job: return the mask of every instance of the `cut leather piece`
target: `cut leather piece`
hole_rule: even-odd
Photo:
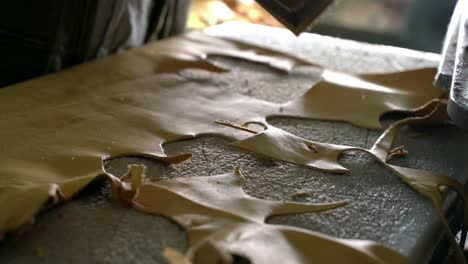
[[[280,263],[287,258],[287,263],[409,263],[406,259],[398,253],[382,246],[376,242],[353,240],[337,239],[318,233],[302,229],[285,226],[277,226],[262,224],[249,223],[229,226],[212,235],[188,250],[187,257],[193,264],[210,263],[233,263],[231,255],[242,256],[254,264]],[[169,259],[170,264],[179,264],[179,262]]]
[[[218,88],[193,83],[171,74],[187,68],[197,68],[217,72],[225,71],[202,60],[211,53],[247,59],[287,69],[299,63],[287,56],[263,53],[251,46],[247,49],[238,48],[235,43],[230,46],[220,44],[210,51],[203,40],[187,40],[183,37],[161,45],[155,44],[68,69],[62,72],[12,86],[0,90],[0,122],[6,126],[0,130],[0,137],[5,139],[0,146],[0,236],[6,232],[15,230],[32,219],[48,201],[54,202],[69,199],[90,182],[103,174],[102,160],[123,155],[141,155],[173,163],[188,159],[190,154],[168,159],[163,151],[162,144],[203,135],[213,135],[235,140],[243,140],[252,135],[248,132],[235,130],[214,124],[214,120],[230,120],[238,123],[253,121],[265,123],[268,116],[286,115],[285,105],[272,103],[246,96],[225,92]],[[338,120],[349,111],[341,101],[333,101],[336,90],[331,89],[316,95],[333,107],[331,113],[315,113],[316,108],[304,108],[304,100],[295,100],[287,104],[289,116],[295,108],[295,115],[310,118]],[[381,103],[390,105],[395,104],[392,96],[395,90],[402,92],[412,87],[400,86],[398,78],[390,78],[385,84]],[[367,96],[369,91],[367,82],[361,88],[340,86],[340,92],[353,91],[350,96]],[[364,125],[374,124],[377,111],[366,111],[361,119],[356,119],[355,115],[347,116],[349,122],[368,119],[373,121],[360,123]],[[135,191],[126,183],[114,196],[132,198]],[[420,94],[410,93],[405,98],[405,107],[411,107],[420,101]],[[315,99],[306,94],[308,106],[319,100]],[[286,135],[286,139],[304,143],[299,139]],[[363,110],[371,106],[362,103]],[[344,81],[352,75],[344,75]],[[334,76],[336,82],[342,78]],[[114,177],[113,182],[121,181]],[[278,156],[282,160],[288,157]],[[304,158],[302,153],[297,158]],[[288,158],[288,163],[295,160]],[[399,74],[389,74],[394,77]]]
[[[279,202],[260,199],[249,196],[242,189],[243,178],[238,168],[234,173],[212,176],[201,177],[179,178],[143,184],[137,188],[136,194],[132,201],[134,208],[148,213],[162,215],[175,221],[186,229],[189,239],[189,248],[185,256],[172,250],[166,250],[166,255],[170,263],[178,263],[182,261],[186,263],[229,263],[234,255],[245,257],[254,264],[275,263],[280,259],[287,259],[289,263],[311,263],[315,262],[340,263],[352,261],[356,263],[407,263],[406,259],[398,253],[374,242],[368,241],[337,239],[321,234],[303,229],[284,226],[271,225],[264,223],[267,218],[278,215],[319,212],[344,206],[345,202],[317,204],[311,204],[291,202]],[[142,176],[135,175],[139,180]]]
[[[263,64],[279,70],[288,72],[297,66],[312,66],[319,67],[316,64],[292,55],[266,48],[260,47],[234,40],[230,40],[213,37],[200,32],[195,31],[178,37],[171,38],[155,43],[147,45],[149,48],[143,50],[154,56],[155,55],[166,56],[180,60],[199,61],[203,61],[210,55],[235,58]]]
[[[284,106],[237,94],[226,93],[218,88],[201,85],[177,78],[162,77],[156,73],[176,72],[189,66],[210,70],[206,64],[159,55],[165,48],[160,49],[157,43],[143,48],[99,60],[58,73],[0,90],[0,104],[1,122],[8,125],[7,129],[0,130],[0,137],[9,139],[4,144],[0,161],[1,193],[2,201],[16,200],[25,203],[18,206],[21,216],[10,209],[0,216],[0,234],[17,228],[40,209],[40,205],[28,205],[22,189],[29,188],[42,194],[41,199],[35,199],[34,203],[48,200],[51,186],[68,187],[63,193],[66,199],[72,196],[102,172],[101,159],[125,155],[142,155],[159,158],[166,157],[162,144],[201,135],[214,135],[241,141],[249,136],[244,132],[213,125],[214,120],[231,120],[235,122],[254,121],[266,123],[266,117],[284,114]],[[302,111],[302,117],[325,119],[310,110]],[[336,105],[335,118],[345,112],[342,105]],[[335,90],[320,95],[326,100],[332,100]],[[357,94],[365,93],[362,89],[352,89]],[[186,50],[191,46],[183,41]],[[348,88],[343,87],[342,93]]]
[[[238,147],[270,158],[295,164],[304,166],[318,170],[327,172],[344,173],[349,171],[338,163],[338,158],[343,150],[353,149],[352,147],[323,143],[306,140],[272,126],[268,126],[266,130],[244,140],[231,143],[229,145]]]
[[[437,69],[428,68],[428,69],[411,70],[397,73],[380,74],[352,75],[334,72],[325,70],[323,74],[323,80],[317,84],[304,95],[284,105],[281,115],[328,120],[345,121],[358,126],[375,129],[381,129],[380,118],[383,114],[392,111],[407,111],[421,106],[431,100],[443,96],[445,92],[433,86],[432,81]]]

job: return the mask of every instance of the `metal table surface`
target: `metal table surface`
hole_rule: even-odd
[[[104,168],[115,174],[123,174],[128,163],[142,163],[147,166],[149,178],[184,177],[221,174],[240,166],[246,178],[245,191],[253,196],[275,200],[289,200],[318,202],[344,200],[351,202],[348,206],[322,213],[277,217],[270,219],[271,223],[285,224],[322,232],[337,237],[375,240],[408,256],[413,261],[425,258],[439,240],[441,233],[439,222],[432,204],[386,170],[370,156],[361,152],[346,152],[339,162],[352,171],[348,176],[320,172],[294,165],[267,159],[227,146],[224,138],[203,137],[164,145],[168,155],[190,152],[194,154],[192,160],[169,168],[157,161],[136,157],[125,157],[106,162]],[[181,228],[166,218],[145,214],[113,204],[109,200],[109,190],[107,184],[93,184],[71,201],[42,213],[34,226],[15,239],[11,238],[0,242],[0,263],[28,263],[34,261],[40,263],[165,263],[160,249],[167,245],[183,251],[187,246],[186,235]],[[384,72],[433,66],[437,66],[438,55],[344,40],[306,33],[297,38],[285,30],[250,25],[241,28],[236,24],[226,24],[208,29],[210,34],[235,38],[300,55],[328,68],[348,72]],[[211,57],[216,64],[232,70],[222,75],[193,70],[180,73],[190,79],[274,102],[284,102],[303,93],[319,80],[320,70],[311,68],[299,68],[288,74],[281,73],[262,65],[227,58]],[[465,183],[467,179],[468,165],[464,158],[468,153],[468,141],[463,132],[451,125],[422,129],[408,128],[400,134],[395,145],[405,144],[410,155],[392,160],[392,164],[440,172],[454,177]],[[304,138],[325,142],[370,147],[381,132],[353,126],[347,123],[287,118],[271,118],[270,123]],[[291,199],[291,194],[303,190],[309,195]]]

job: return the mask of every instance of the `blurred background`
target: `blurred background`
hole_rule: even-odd
[[[456,0],[337,0],[321,17],[311,32],[327,35],[373,43],[378,43],[440,53],[443,40]],[[242,21],[281,27],[279,23],[267,13],[253,0],[192,0],[188,24],[188,28],[197,29],[231,20]]]

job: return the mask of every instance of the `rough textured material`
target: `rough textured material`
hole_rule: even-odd
[[[328,180],[331,183],[338,185],[344,184],[342,188],[336,188],[338,192],[354,201],[359,205],[359,201],[358,196],[362,195],[367,192],[372,195],[379,195],[382,193],[388,194],[385,200],[381,199],[384,204],[377,204],[374,211],[370,207],[375,205],[375,199],[371,206],[369,199],[362,199],[368,202],[357,215],[353,217],[346,217],[350,222],[357,221],[353,224],[344,224],[347,222],[336,222],[342,217],[337,217],[329,222],[330,229],[339,229],[342,233],[337,236],[344,237],[365,238],[367,239],[374,235],[376,240],[388,245],[392,246],[406,254],[412,253],[421,231],[427,232],[435,228],[429,229],[431,222],[435,222],[435,217],[431,219],[430,215],[435,216],[432,208],[425,203],[423,199],[413,192],[406,186],[390,175],[382,182],[373,182],[374,178],[381,178],[387,173],[381,168],[370,161],[370,164],[365,164],[365,168],[361,170],[352,168],[352,165],[346,166],[354,171],[358,174],[365,172],[364,176],[361,174],[362,180],[357,184],[353,181],[346,182],[344,179],[352,178],[352,175],[327,175],[322,177],[324,181],[317,185],[305,190],[313,195],[318,193],[328,195],[332,193],[331,188],[324,189]],[[242,168],[248,179],[245,189],[251,190],[253,196],[263,196],[272,199],[287,199],[290,194],[296,192],[299,186],[302,190],[309,185],[314,183],[310,181],[310,173],[319,181],[321,173],[307,170],[287,164],[283,164],[279,162],[263,161],[243,152],[229,151],[230,155],[224,154],[222,144],[213,143],[209,148],[204,142],[193,151],[196,155],[198,150],[203,155],[201,160],[196,159],[189,162],[188,165],[183,164],[171,169],[165,169],[166,172],[173,170],[177,172],[171,175],[181,176],[181,174],[192,175],[196,175],[219,174],[214,170],[224,170],[229,171],[237,163],[246,162],[245,166],[249,172]],[[48,253],[52,250],[46,246],[49,240],[54,239],[48,235],[54,232],[45,232],[45,237],[36,236],[38,231],[33,230],[20,240],[22,242],[15,245],[22,247],[14,251],[9,249],[16,244],[10,241],[1,249],[7,251],[3,256],[12,258],[17,254],[21,254],[28,258],[28,252],[33,252],[36,248],[36,252],[42,252],[43,258],[55,259]],[[269,70],[256,66],[249,66],[252,71],[251,76],[246,75],[236,75],[237,71],[229,73],[237,82],[239,87],[246,88],[245,81],[251,82],[251,90],[262,90],[258,84],[269,78],[277,78],[277,73],[267,73]],[[287,129],[297,129],[297,134],[304,133],[303,137],[307,138],[311,136],[313,129],[301,129],[311,122],[315,128],[320,127],[316,124],[323,124],[322,132],[328,136],[333,134],[337,135],[335,139],[339,141],[336,143],[347,144],[344,142],[340,142],[338,133],[331,133],[334,129],[327,130],[327,124],[332,124],[331,128],[342,126],[338,123],[309,121],[301,121],[285,119]],[[369,132],[365,129],[361,130],[347,125],[342,125],[347,128],[343,134],[346,138],[340,140],[349,140],[348,136],[356,134],[356,139],[349,144],[354,146],[358,142],[364,142],[361,144],[366,144]],[[54,228],[68,228],[66,226],[78,221],[77,228],[79,233],[83,233],[79,226],[80,215],[86,216],[94,225],[93,217],[104,217],[100,214],[90,215],[86,210],[82,210],[77,214],[70,218],[79,218],[74,221],[62,221],[61,227]],[[134,250],[129,245],[139,244],[131,241],[136,237],[131,235],[128,239],[128,249],[133,251],[126,255],[137,254],[134,252],[141,252],[141,254],[150,255],[144,252],[146,247],[153,249],[153,245],[144,245]],[[53,227],[47,220],[55,211],[67,209],[69,205],[65,205],[60,209],[53,210],[47,214],[40,220],[46,230]],[[423,212],[419,219],[414,219],[415,215],[411,214],[399,215],[405,210],[398,210],[404,207],[409,211]],[[181,142],[172,144],[180,148],[172,149],[172,151],[181,151],[190,146],[187,142]],[[313,223],[313,217],[308,217],[308,215],[297,216],[304,219],[303,224],[308,224]],[[407,243],[407,247],[402,247],[402,243],[392,243],[392,235]],[[95,236],[100,239],[107,236],[98,234],[104,230],[94,231],[90,236]],[[195,145],[206,141],[208,139],[197,139],[193,141]],[[296,175],[299,180],[302,174],[309,174],[307,177],[303,176],[302,182],[296,182]],[[372,171],[372,165],[376,166],[375,172],[376,176],[374,177],[370,175]],[[402,199],[405,193],[410,196],[409,202]],[[259,161],[258,165],[254,168],[249,169],[249,165]],[[27,248],[28,242],[38,245],[33,248]],[[120,224],[113,224],[117,219],[109,223],[117,228],[121,228]],[[216,157],[214,160],[202,159],[210,155]],[[62,241],[67,240],[65,237],[57,237],[56,241]],[[66,236],[70,232],[57,233],[58,236]],[[311,85],[308,79],[304,84],[307,88]],[[406,217],[412,218],[409,222],[401,221]],[[360,221],[367,222],[360,229],[359,226]],[[247,67],[243,67],[239,72],[243,72],[248,71]],[[86,206],[87,202],[82,201],[78,201],[75,205],[82,203]],[[92,247],[90,251],[100,250],[99,247]],[[198,173],[194,170],[203,170],[208,173]],[[404,225],[409,232],[401,232]],[[70,257],[77,254],[62,255],[62,257]],[[313,139],[328,142],[325,138]],[[289,217],[284,221],[288,222],[295,217]],[[91,253],[86,256],[78,256],[83,258],[93,256]],[[148,230],[154,227],[150,225],[143,230]],[[265,95],[270,87],[264,87]],[[167,148],[169,153],[171,153],[171,144]],[[123,260],[125,259],[116,257],[114,260]],[[352,186],[359,189],[346,189]],[[218,142],[211,138],[209,142]],[[119,161],[115,160],[111,164],[119,163]],[[363,166],[363,163],[355,163],[359,166]],[[395,208],[395,211],[391,211],[387,208]],[[352,209],[347,209],[347,213],[352,212]],[[118,208],[110,207],[113,210],[119,210]],[[444,160],[442,156],[437,162]],[[457,176],[458,169],[453,173]],[[109,243],[101,242],[102,246]],[[239,65],[246,64],[239,61]],[[66,241],[70,243],[75,243],[75,241]],[[365,132],[358,132],[354,133],[353,130]],[[347,215],[340,210],[336,211]],[[229,65],[230,62],[222,60]],[[316,199],[321,199],[321,197],[313,197]],[[282,79],[287,79],[283,74]],[[407,166],[414,167],[411,163]],[[152,249],[151,254],[156,254]],[[322,230],[327,232],[326,227]],[[413,237],[414,243],[410,242]],[[391,229],[384,229],[388,226]],[[272,124],[276,120],[271,120]],[[395,222],[390,220],[395,218]],[[70,246],[71,250],[75,246]],[[254,73],[260,71],[260,74]],[[285,82],[286,85],[291,82]],[[385,214],[388,213],[388,219]],[[380,225],[371,228],[374,225]],[[380,233],[376,236],[374,233]],[[85,234],[80,237],[86,237]],[[99,259],[99,253],[96,258]],[[299,171],[295,174],[295,170]],[[311,199],[307,197],[303,199]],[[311,229],[317,230],[315,227]],[[424,166],[423,169],[428,169]],[[393,205],[392,201],[396,202]],[[348,192],[343,190],[350,190]],[[15,258],[19,260],[22,258]],[[54,260],[59,261],[59,259]]]

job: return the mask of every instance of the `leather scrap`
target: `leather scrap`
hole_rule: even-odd
[[[357,126],[375,129],[381,129],[380,118],[383,114],[393,111],[407,111],[421,106],[433,99],[442,97],[446,92],[433,86],[432,81],[437,69],[427,68],[394,73],[352,75],[325,70],[322,76],[323,80],[316,85],[302,96],[285,104],[282,115],[286,116],[310,118],[325,120],[346,121]]]
[[[385,160],[392,143],[401,126],[412,123],[441,121],[432,117],[443,117],[437,109],[441,93],[430,85],[432,69],[417,70],[388,74],[354,76],[346,74],[325,72],[324,79],[302,96],[284,104],[275,104],[251,97],[223,91],[218,88],[191,82],[174,74],[181,70],[195,68],[216,72],[227,72],[205,60],[210,55],[228,56],[265,64],[275,68],[287,71],[298,65],[314,66],[314,64],[285,54],[236,42],[218,39],[197,33],[179,37],[68,69],[62,72],[11,86],[0,90],[0,123],[7,125],[0,131],[0,138],[6,139],[0,146],[0,237],[7,232],[12,231],[31,221],[47,202],[56,203],[70,198],[92,181],[107,174],[102,167],[102,160],[125,155],[138,155],[158,159],[173,165],[190,158],[190,154],[167,158],[162,144],[203,135],[219,136],[235,141],[260,140],[261,144],[272,144],[270,149],[245,143],[253,152],[273,158],[326,171],[345,172],[344,168],[336,162],[336,154],[346,147],[304,140],[271,127],[252,137],[252,133],[215,124],[214,120],[227,120],[241,124],[250,120],[268,125],[267,118],[273,116],[294,116],[306,118],[347,121],[367,128],[379,128],[378,119],[384,113],[395,110],[415,112],[416,119],[403,120],[386,131],[370,151],[386,166],[417,191],[433,200],[435,206],[439,206],[440,194],[435,186],[445,185],[461,191],[459,183],[432,174],[386,164]],[[242,233],[251,229],[250,221],[259,221],[273,212],[251,210],[240,216],[224,212],[226,219],[244,219],[249,225],[233,226],[232,233]],[[134,204],[132,197],[141,202],[146,201],[144,191],[153,187],[131,188],[139,183],[121,184],[114,197],[127,197],[128,202]],[[272,234],[295,237],[304,231],[269,227]],[[133,174],[120,179],[107,176],[114,184],[134,178]],[[219,252],[236,250],[224,245]],[[223,229],[220,241],[231,233]],[[141,206],[148,208],[159,205],[150,203]],[[195,208],[200,208],[196,200],[190,202]],[[209,244],[203,244],[203,250],[211,248]],[[276,207],[266,207],[270,210],[281,210]],[[279,146],[288,154],[281,153]]]
[[[243,177],[239,169],[232,173],[221,175],[171,179],[148,183],[142,183],[140,179],[144,178],[142,166],[130,165],[128,175],[132,175],[137,179],[125,179],[133,182],[131,189],[136,190],[131,202],[135,208],[144,212],[164,216],[175,221],[187,231],[190,245],[186,254],[178,253],[171,249],[166,249],[165,254],[170,263],[231,263],[233,255],[241,256],[256,264],[276,263],[280,259],[287,259],[289,263],[311,263],[315,262],[340,263],[346,262],[361,263],[406,263],[406,259],[396,252],[372,241],[338,239],[308,230],[286,226],[265,224],[265,220],[270,217],[289,214],[321,212],[346,205],[346,202],[340,202],[316,204],[272,201],[255,198],[248,195],[242,190]]]

